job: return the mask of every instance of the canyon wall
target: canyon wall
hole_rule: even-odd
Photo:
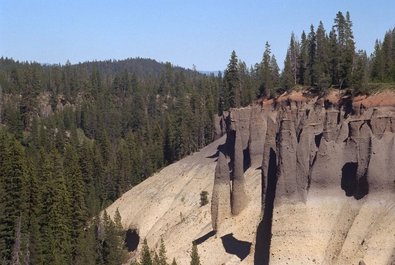
[[[327,237],[324,241],[325,254],[321,253],[315,261],[320,264],[342,264],[349,255],[345,248],[353,249],[356,244],[348,243],[344,237],[355,224],[359,212],[373,199],[380,204],[384,204],[383,208],[377,207],[377,214],[394,216],[395,206],[395,103],[392,93],[389,100],[385,95],[353,98],[349,96],[340,97],[334,94],[324,97],[317,97],[294,92],[290,94],[285,94],[274,100],[266,100],[257,105],[239,109],[233,109],[220,119],[226,124],[227,141],[219,149],[219,156],[216,169],[211,212],[212,216],[212,226],[215,231],[220,230],[222,220],[238,215],[246,206],[250,200],[261,199],[262,225],[271,230],[282,229],[278,224],[295,222],[294,216],[298,218],[298,207],[306,207],[313,201],[330,198],[343,200],[337,204],[344,204],[342,210],[335,208],[331,210],[341,212],[332,221],[344,226],[340,232],[333,228],[326,228]],[[295,239],[287,237],[272,239],[272,234],[259,234],[258,227],[255,250],[267,254],[255,255],[255,264],[280,264],[284,264],[282,258],[287,257],[294,261],[288,264],[296,264],[298,254],[289,249],[288,254],[284,255],[288,248],[283,247],[283,253],[278,256],[279,260],[273,260],[276,254],[275,248],[281,252],[281,247],[272,244],[278,239],[296,243]],[[261,198],[249,198],[246,194],[243,173],[250,168],[261,170]],[[388,244],[383,246],[390,261],[394,259],[395,241],[391,239]],[[273,224],[272,219],[278,222],[276,214],[280,212],[283,216],[288,215],[289,219]],[[266,241],[266,249],[258,249],[260,240]],[[315,226],[320,226],[320,216],[316,216]],[[395,232],[395,224],[391,224],[389,228],[391,233]],[[265,215],[271,214],[270,220],[265,220]],[[309,233],[304,227],[299,233]],[[316,208],[317,214],[326,212]],[[301,227],[307,224],[301,219]],[[361,260],[362,263],[364,256],[359,252]]]

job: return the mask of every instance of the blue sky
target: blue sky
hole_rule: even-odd
[[[333,0],[329,1],[307,0],[291,0],[283,1],[277,0],[243,1],[201,0],[197,1],[187,0],[106,0],[62,0],[0,0],[0,56],[12,57],[17,60],[37,61],[43,63],[65,63],[68,59],[72,64],[88,60],[123,59],[130,57],[147,57],[189,68],[195,65],[198,70],[224,70],[227,64],[232,50],[235,50],[239,58],[252,65],[261,60],[266,40],[270,43],[281,68],[292,31],[299,37],[302,30],[308,31],[310,24],[317,25],[321,19],[327,31],[331,27],[336,13],[350,11],[357,48],[372,51],[375,39],[383,37],[385,31],[395,26],[395,0]]]

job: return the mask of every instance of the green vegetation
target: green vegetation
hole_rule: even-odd
[[[161,239],[160,244],[159,253],[154,252],[150,251],[148,244],[146,239],[144,239],[140,258],[140,262],[134,261],[131,262],[131,265],[169,265],[169,263],[167,263],[166,250],[165,245],[163,239]],[[171,264],[177,264],[174,258]]]
[[[146,178],[159,169],[185,156],[211,142],[213,138],[213,120],[216,109],[218,88],[222,81],[219,77],[201,75],[196,72],[158,63],[151,60],[133,59],[122,61],[94,62],[75,65],[40,65],[36,63],[16,62],[10,59],[0,58],[0,85],[2,89],[0,108],[0,227],[0,264],[7,264],[16,259],[25,260],[33,264],[121,264],[124,260],[124,238],[118,212],[113,220],[105,213],[99,218],[99,212],[126,191]],[[147,72],[142,72],[140,67],[145,67]]]
[[[208,192],[206,191],[202,191],[200,194],[200,206],[203,206],[208,204],[209,203],[208,198]]]
[[[191,260],[190,265],[201,265],[200,260],[200,258],[198,252],[197,245],[195,244],[192,245]]]
[[[87,62],[74,65],[42,65],[32,62],[19,62],[6,58],[0,59],[0,264],[120,264],[125,261],[124,239],[119,212],[111,219],[106,212],[99,213],[123,193],[139,183],[161,168],[201,148],[214,139],[214,116],[235,107],[246,106],[258,97],[272,97],[283,92],[304,88],[313,88],[321,94],[331,88],[352,90],[356,94],[395,88],[395,29],[386,32],[383,41],[376,40],[374,52],[370,57],[363,51],[356,51],[350,14],[338,12],[331,29],[327,32],[321,21],[316,29],[312,24],[307,32],[302,32],[299,39],[292,33],[281,73],[269,43],[265,44],[262,61],[249,68],[233,51],[223,76],[206,76],[194,71],[141,58],[118,61]],[[167,264],[164,243],[157,255],[152,255],[145,243],[141,264]],[[208,203],[208,193],[203,191],[200,202],[202,206]],[[192,255],[193,264],[199,264],[196,245]],[[180,212],[181,223],[185,219]]]
[[[317,29],[312,24],[308,32],[302,31],[299,40],[292,32],[284,63],[284,68],[280,73],[275,56],[271,52],[271,48],[268,41],[265,45],[262,61],[249,69],[245,66],[245,62],[239,61],[233,52],[224,77],[224,85],[221,87],[219,113],[231,107],[246,106],[256,97],[271,97],[281,94],[285,91],[291,91],[299,87],[308,88],[324,93],[331,88],[352,90],[354,94],[363,93],[368,94],[380,90],[394,88],[395,76],[395,28],[386,33],[382,42],[377,39],[374,53],[369,57],[364,50],[356,51],[351,18],[349,13],[344,14],[339,11],[336,15],[332,28],[327,32],[322,22],[319,22]],[[241,86],[241,93],[237,92],[239,82]],[[237,88],[230,91],[230,87]],[[236,102],[232,106],[229,102]]]

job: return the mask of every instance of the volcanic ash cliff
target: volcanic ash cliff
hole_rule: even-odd
[[[212,226],[215,231],[221,231],[221,225],[223,221],[242,212],[250,200],[261,200],[261,221],[257,228],[253,251],[250,255],[247,263],[262,264],[343,264],[357,264],[362,261],[368,264],[390,264],[395,261],[395,110],[394,94],[385,93],[371,97],[362,97],[354,98],[350,96],[338,97],[334,94],[323,98],[307,96],[295,92],[291,94],[285,94],[275,100],[262,101],[260,105],[239,109],[233,109],[225,118],[227,140],[219,149],[211,208]],[[249,198],[246,193],[244,172],[250,168],[260,170],[261,198]]]

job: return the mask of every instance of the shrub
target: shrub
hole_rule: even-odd
[[[202,191],[200,194],[200,206],[204,206],[204,205],[208,204],[209,200],[208,202],[208,192],[206,191]]]

